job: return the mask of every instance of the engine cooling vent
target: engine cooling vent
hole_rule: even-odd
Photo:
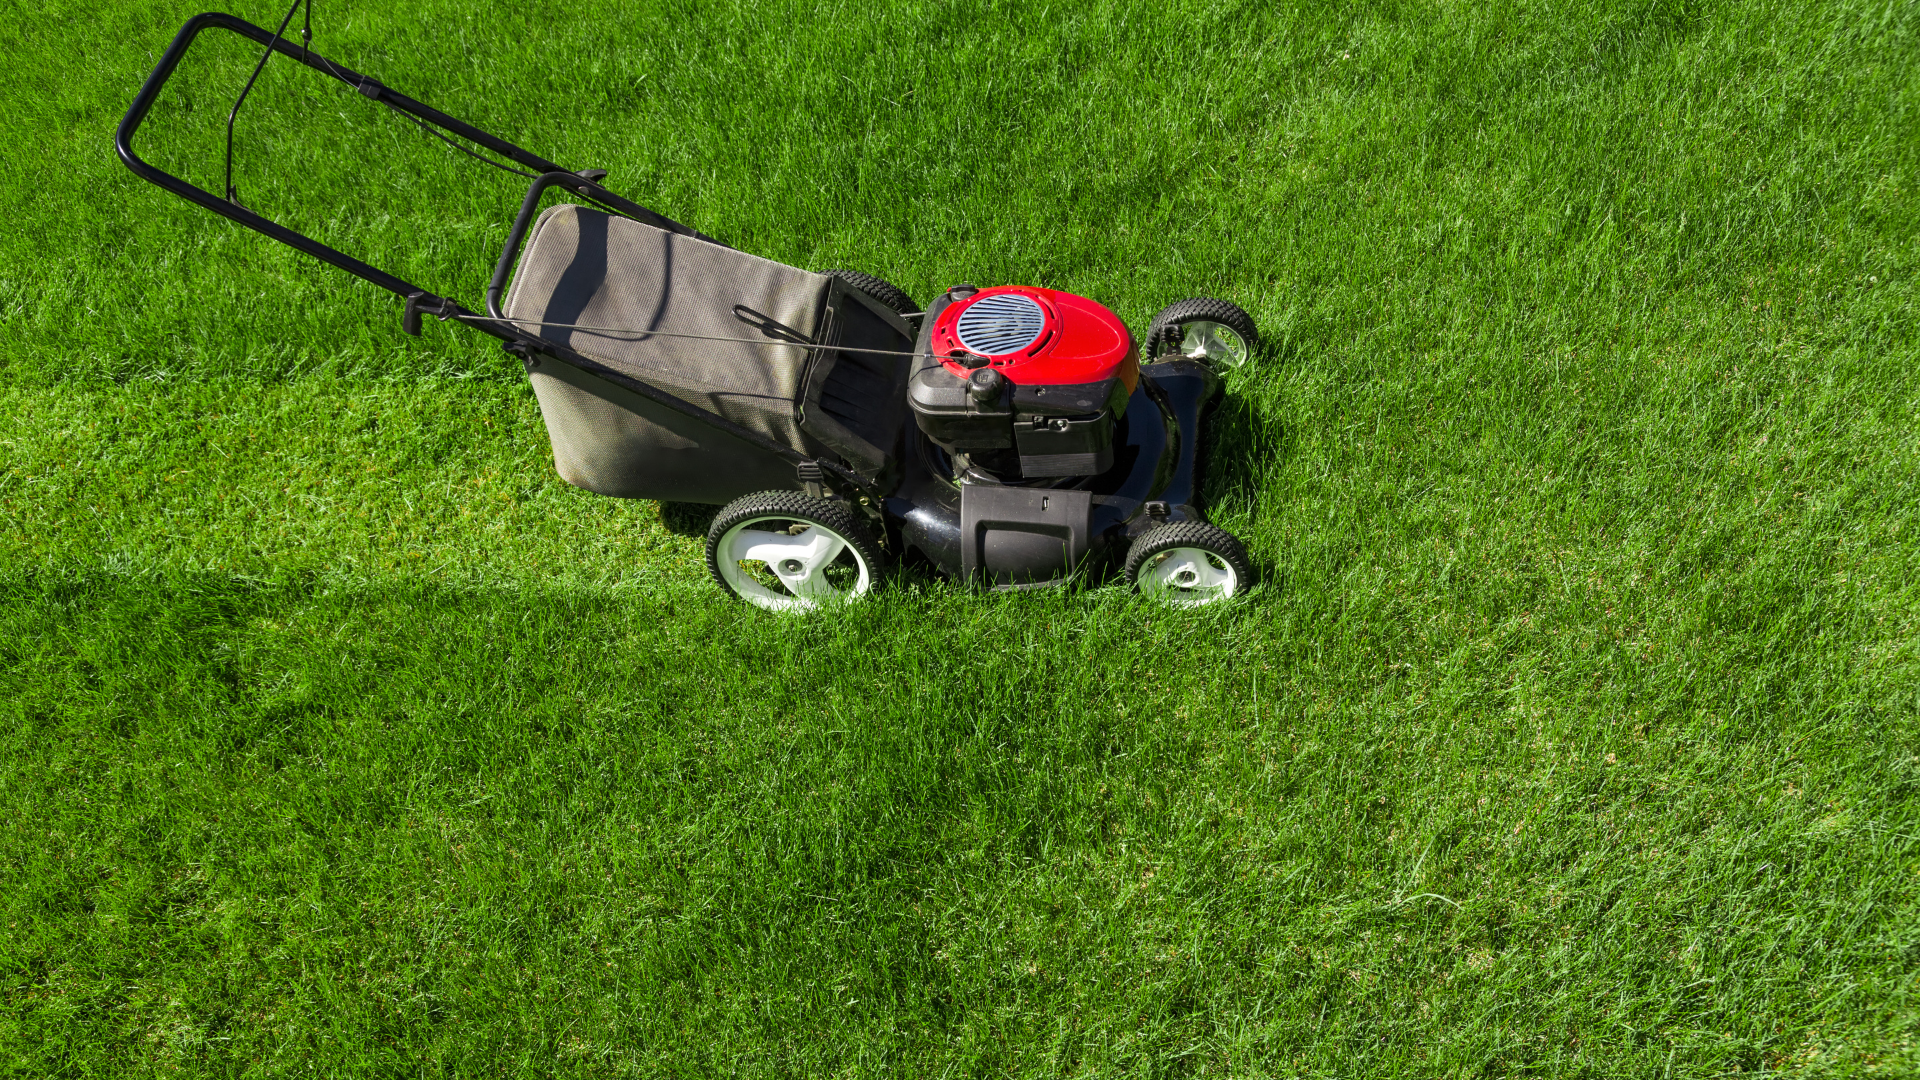
[[[1039,339],[1045,328],[1045,313],[1039,304],[1030,297],[1014,293],[1002,293],[980,298],[960,314],[955,330],[960,343],[967,349],[977,354],[995,356],[1019,352]]]

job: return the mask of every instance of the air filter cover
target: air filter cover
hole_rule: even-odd
[[[1015,386],[1086,385],[1121,377],[1130,390],[1137,377],[1137,363],[1130,334],[1118,316],[1093,300],[1057,290],[1018,286],[988,288],[949,305],[940,313],[931,339],[934,351],[949,372],[964,379],[972,368],[984,364],[998,370]]]
[[[1038,342],[1047,329],[1046,312],[1032,297],[1014,291],[989,296],[969,305],[955,321],[954,332],[962,347],[971,352],[989,356],[1007,356],[1022,352]]]

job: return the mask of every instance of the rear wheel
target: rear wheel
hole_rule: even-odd
[[[839,280],[851,287],[865,293],[902,316],[919,314],[921,309],[905,291],[878,277],[847,269],[828,269],[820,272],[824,275]]]
[[[741,497],[723,508],[708,531],[707,559],[710,572],[724,588],[756,606],[775,611],[802,611],[864,595],[876,585],[882,555],[864,527],[845,504],[789,491],[768,491]]]
[[[1200,522],[1182,522],[1159,526],[1136,539],[1130,547],[1125,566],[1125,576],[1147,596],[1173,606],[1195,607],[1230,599],[1250,587],[1253,576],[1252,563],[1240,541],[1221,528]]]
[[[1149,328],[1147,351],[1150,358],[1171,351],[1188,358],[1206,362],[1218,369],[1236,368],[1246,363],[1258,346],[1259,336],[1253,319],[1242,309],[1227,301],[1211,298],[1192,298],[1169,305],[1155,316]]]

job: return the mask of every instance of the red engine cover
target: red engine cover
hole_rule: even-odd
[[[1130,394],[1138,378],[1138,360],[1129,330],[1117,316],[1096,301],[1058,290],[1019,286],[987,288],[944,308],[931,335],[935,355],[945,358],[957,350],[989,357],[989,364],[1015,385],[1083,385],[1121,378]],[[971,373],[964,364],[943,358],[945,369],[964,379]]]

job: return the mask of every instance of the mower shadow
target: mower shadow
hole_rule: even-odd
[[[1224,395],[1207,417],[1202,454],[1201,493],[1209,509],[1229,501],[1244,500],[1250,514],[1258,514],[1259,477],[1285,456],[1290,433],[1273,418],[1262,414],[1253,403],[1238,395]]]
[[[668,532],[674,535],[704,539],[713,521],[720,511],[721,506],[696,503],[672,502],[659,502],[659,519]]]
[[[1294,432],[1245,393],[1227,393],[1217,402],[1208,418],[1202,454],[1203,469],[1200,487],[1207,511],[1225,510],[1258,522],[1263,516],[1266,484],[1262,481],[1287,460],[1294,448]],[[1273,583],[1276,569],[1268,560],[1253,557],[1260,580]]]

